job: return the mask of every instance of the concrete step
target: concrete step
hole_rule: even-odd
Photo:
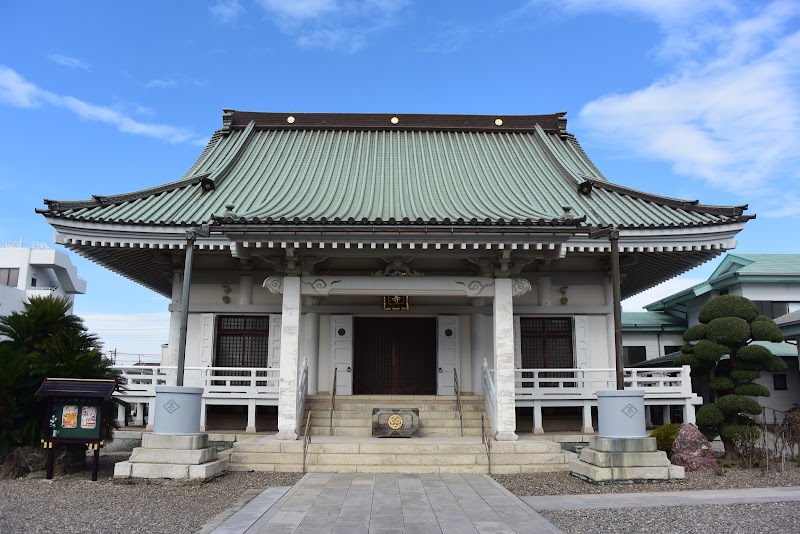
[[[460,441],[448,436],[442,443],[432,439],[381,439],[364,436],[363,440],[352,438],[326,438],[344,441],[313,442],[307,447],[306,472],[374,473],[488,473],[488,464],[485,450],[477,435]],[[568,470],[568,460],[576,456],[572,453],[562,451],[557,443],[541,440],[526,439],[515,442],[493,442],[492,473],[499,474],[549,472]],[[235,443],[228,455],[230,471],[267,471],[302,472],[302,441],[252,440]]]
[[[451,418],[433,419],[420,417],[419,424],[420,428],[455,428],[461,426],[461,421],[457,418]],[[360,426],[371,429],[372,425],[372,418],[334,418],[332,427],[347,427]],[[317,418],[312,416],[310,423],[310,428],[328,428],[332,425],[330,419],[326,418]],[[480,428],[480,420],[470,419],[464,419],[463,424],[464,428]]]

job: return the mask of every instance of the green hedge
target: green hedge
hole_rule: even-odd
[[[656,438],[658,450],[665,451],[669,457],[670,454],[671,456],[672,446],[678,432],[682,425],[677,423],[672,423],[659,426],[652,431],[650,435],[651,436]]]

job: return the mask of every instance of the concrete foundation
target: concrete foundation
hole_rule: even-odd
[[[142,434],[142,447],[134,448],[128,461],[116,463],[114,470],[114,478],[155,478],[178,479],[206,479],[215,477],[226,471],[228,466],[228,459],[217,459],[217,449],[208,446],[208,434],[179,435],[175,434]]]
[[[671,465],[664,451],[657,451],[656,439],[651,437],[631,438],[590,437],[589,446],[581,451],[579,459],[569,461],[571,474],[595,483],[644,481],[681,479],[685,478],[685,471],[683,467]]]

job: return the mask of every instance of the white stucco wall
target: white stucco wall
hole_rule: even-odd
[[[646,347],[646,356],[647,360],[656,358],[665,354],[665,346],[681,346],[685,343],[682,338],[681,334],[669,332],[623,332],[623,347],[642,346]]]
[[[794,404],[800,403],[800,375],[796,368],[790,368],[785,372],[787,376],[787,390],[774,391],[773,373],[762,373],[762,377],[755,381],[770,390],[771,397],[759,397],[758,400],[761,405],[781,411],[786,411],[792,408]],[[767,419],[771,418],[772,414],[767,410]]]

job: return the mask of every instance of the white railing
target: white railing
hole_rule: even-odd
[[[184,384],[188,386],[200,387],[204,389],[204,397],[255,398],[278,397],[280,370],[268,368],[214,367],[186,367]],[[125,392],[120,396],[135,396],[144,397],[155,396],[155,385],[177,385],[177,366],[114,366],[125,387]]]
[[[616,389],[616,379],[615,370],[611,368],[591,369],[559,368],[561,369],[515,369],[515,389],[517,398],[594,397],[597,390]],[[626,389],[643,389],[646,396],[673,397],[693,397],[689,366],[674,368],[624,368],[624,381]]]
[[[483,371],[484,391],[484,398],[485,408],[491,424],[492,432],[496,430],[497,426],[496,421],[496,390],[494,376],[494,370],[488,368],[488,362],[484,358],[482,367]]]

